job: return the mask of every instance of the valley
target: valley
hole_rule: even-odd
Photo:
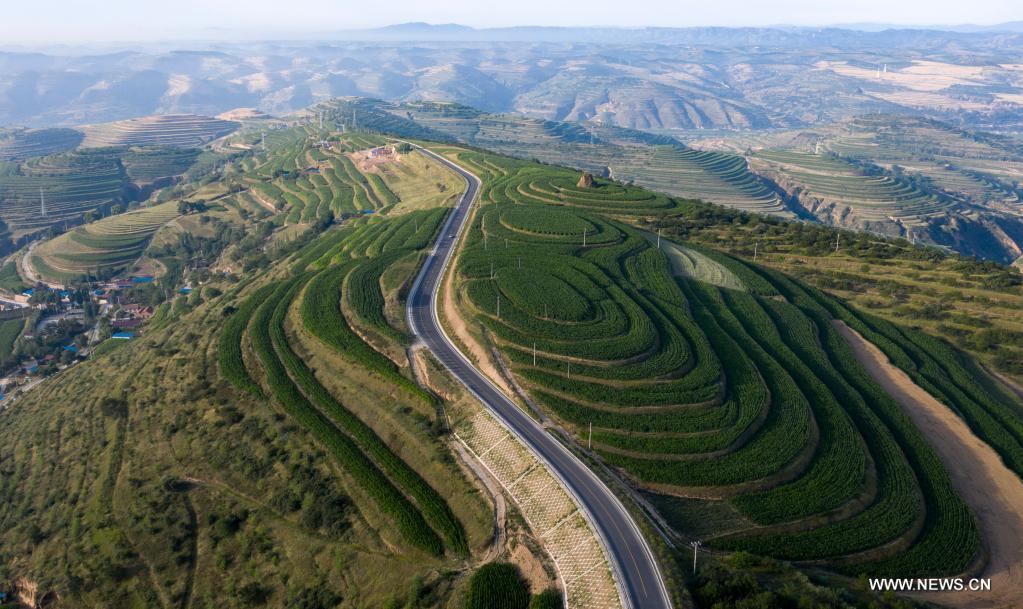
[[[1015,336],[1021,284],[1017,270],[934,247],[933,221],[960,212],[962,196],[985,223],[1015,214],[1012,195],[980,201],[988,185],[949,178],[941,189],[887,166],[883,174],[860,164],[852,135],[817,140],[774,133],[752,146],[727,138],[688,145],[662,134],[481,112],[449,104],[340,98],[277,118],[248,115],[212,140],[168,146],[176,131],[154,122],[152,138],[60,151],[20,135],[19,170],[102,151],[139,182],[174,175],[133,205],[59,226],[7,257],[0,286],[31,314],[8,329],[10,377],[0,431],[0,484],[11,501],[0,507],[2,578],[80,606],[163,606],[458,607],[501,585],[526,602],[567,602],[569,607],[711,607],[728,599],[737,576],[776,599],[808,598],[827,608],[920,606],[917,599],[872,594],[856,578],[986,576],[1015,559],[994,543],[987,495],[969,490],[942,446],[861,354],[868,347],[905,381],[1011,481],[1023,474],[1023,404],[1007,383],[1022,378]],[[842,197],[859,233],[811,222],[784,180],[799,180],[815,198]],[[52,340],[34,322],[79,308],[83,321]],[[991,183],[1004,184],[1013,161],[989,153]],[[899,142],[921,129],[954,132],[930,123],[897,123]],[[77,350],[45,364],[44,341]],[[968,175],[946,158],[918,168]],[[984,150],[1014,154],[1008,142],[992,139]],[[701,542],[699,574],[690,567],[696,540]],[[969,322],[969,307],[980,307],[985,324]],[[915,228],[901,233],[870,222]],[[1010,591],[999,602],[1020,603]]]

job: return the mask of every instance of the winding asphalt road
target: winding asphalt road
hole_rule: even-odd
[[[447,369],[551,469],[584,512],[595,529],[610,559],[613,573],[626,609],[671,609],[671,604],[661,574],[649,547],[629,513],[606,485],[561,443],[548,433],[482,374],[454,345],[441,326],[436,305],[445,269],[453,257],[458,240],[481,187],[480,180],[465,169],[430,151],[416,146],[423,152],[449,167],[467,180],[467,187],[456,208],[449,216],[439,238],[416,279],[408,299],[407,319],[411,330]]]

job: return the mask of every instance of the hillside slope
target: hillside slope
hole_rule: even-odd
[[[450,454],[438,404],[411,380],[401,313],[402,288],[414,273],[419,252],[434,237],[450,194],[425,190],[389,210],[325,230],[325,223],[286,239],[277,235],[257,204],[228,199],[205,222],[180,220],[173,239],[161,237],[161,249],[217,257],[214,267],[238,266],[238,274],[192,271],[205,280],[188,295],[178,296],[172,282],[160,289],[172,294],[135,340],[108,346],[90,360],[67,368],[5,409],[0,454],[0,483],[8,500],[0,509],[1,573],[24,596],[33,594],[52,606],[102,607],[246,606],[260,604],[317,608],[379,606],[410,600],[425,607],[446,606],[463,584],[465,568],[490,547],[493,523],[489,505]],[[103,240],[136,238],[92,227],[68,235],[98,247]],[[414,183],[422,167],[409,161],[404,181]],[[337,194],[338,205],[353,206],[351,191]],[[131,214],[114,218],[130,223]]]
[[[701,248],[673,272],[654,235],[644,235],[631,226],[701,211],[699,206],[600,180],[586,187],[575,172],[451,147],[445,152],[483,177],[487,187],[457,268],[458,309],[473,330],[470,340],[495,349],[528,400],[572,434],[577,442],[643,492],[682,539],[696,535],[718,550],[745,550],[854,575],[958,574],[975,567],[982,540],[971,512],[985,507],[964,502],[934,450],[896,403],[860,366],[831,321],[840,318],[882,347],[894,362],[965,421],[974,433],[997,451],[1018,476],[1023,470],[1023,430],[1020,400],[953,348],[922,333],[885,322],[767,268]]]

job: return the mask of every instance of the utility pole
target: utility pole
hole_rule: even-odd
[[[533,365],[535,368],[536,364],[536,343],[534,340],[533,345]]]
[[[46,211],[44,195],[43,188],[40,187],[39,191],[40,193],[40,211],[41,217],[46,217]]]
[[[697,556],[698,548],[702,546],[702,542],[698,540],[690,542],[691,547],[693,547],[693,572],[695,576],[697,569]]]
[[[583,242],[582,244],[584,248],[586,247],[586,243],[587,229],[584,229],[583,234]]]
[[[753,257],[753,262],[756,262],[757,259],[758,247],[759,242],[758,241],[754,243],[756,244],[755,245]]]
[[[548,306],[546,302],[544,304],[544,318],[547,319],[549,318],[548,313]]]
[[[567,362],[567,377],[570,381],[571,376],[571,361]]]
[[[493,280],[494,278],[494,266],[492,261],[490,264],[490,279]]]
[[[497,307],[496,314],[498,319],[500,319],[500,307],[501,299],[499,294],[497,297]]]
[[[657,246],[656,244],[657,249],[660,249],[661,235],[662,229],[658,227],[657,242]]]
[[[839,249],[840,238],[841,234],[839,232],[836,237],[835,253],[836,252],[837,253]]]
[[[262,151],[266,153],[265,135],[265,131],[261,133],[261,143]]]
[[[588,450],[591,450],[592,446],[592,422],[589,423],[588,444]]]

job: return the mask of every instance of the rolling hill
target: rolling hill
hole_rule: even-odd
[[[119,270],[142,252],[168,269],[158,289],[137,291],[156,304],[156,314],[128,346],[109,347],[18,398],[0,429],[0,483],[12,500],[0,505],[3,576],[70,605],[92,607],[222,605],[458,607],[480,563],[508,559],[539,593],[574,566],[547,545],[570,539],[569,528],[543,538],[529,524],[542,517],[556,531],[559,513],[523,452],[502,452],[506,431],[479,421],[478,403],[454,385],[439,362],[415,350],[404,313],[410,282],[464,184],[453,173],[398,140],[412,137],[471,171],[484,182],[441,297],[441,321],[456,343],[610,483],[647,533],[674,593],[710,606],[738,584],[774,600],[807,597],[826,609],[906,606],[857,587],[856,576],[983,576],[992,529],[984,498],[964,488],[938,437],[914,421],[853,351],[847,332],[855,331],[992,454],[1017,485],[1023,469],[1023,404],[1012,389],[963,350],[938,337],[940,325],[966,326],[952,313],[921,329],[903,305],[927,311],[933,297],[999,310],[989,329],[1009,330],[1023,297],[1017,275],[1002,267],[895,240],[718,206],[629,184],[619,174],[630,166],[666,183],[676,171],[696,185],[757,198],[741,155],[703,152],[648,134],[494,115],[427,103],[405,107],[348,99],[311,107],[288,128],[246,128],[225,138],[223,170],[182,186],[166,203],[81,226],[34,248],[42,263],[79,276],[96,264]],[[808,174],[857,176],[852,161],[791,151],[764,153],[763,161]],[[504,509],[477,483],[464,452],[452,453],[457,431],[488,453],[479,457],[510,488]],[[596,174],[456,143],[460,139],[547,156],[566,151],[597,164]],[[696,537],[714,552],[691,579],[688,542]],[[893,194],[901,183],[880,179],[869,185]],[[1019,375],[996,358],[987,358],[993,372]],[[948,289],[913,287],[922,274]],[[606,159],[617,180],[600,175]]]
[[[6,52],[0,67],[0,124],[50,127],[121,120],[143,115],[192,113],[213,116],[242,106],[282,115],[336,96],[363,96],[393,101],[449,101],[497,112],[512,112],[549,120],[570,120],[659,131],[801,128],[875,112],[922,115],[976,128],[1020,129],[1023,121],[1018,54],[1022,36],[1017,32],[955,32],[928,30],[861,31],[837,28],[510,28],[483,30],[457,27],[420,26],[368,31],[324,32],[328,41],[223,43],[212,49],[200,43],[134,49],[131,58],[102,48],[84,55]]]

